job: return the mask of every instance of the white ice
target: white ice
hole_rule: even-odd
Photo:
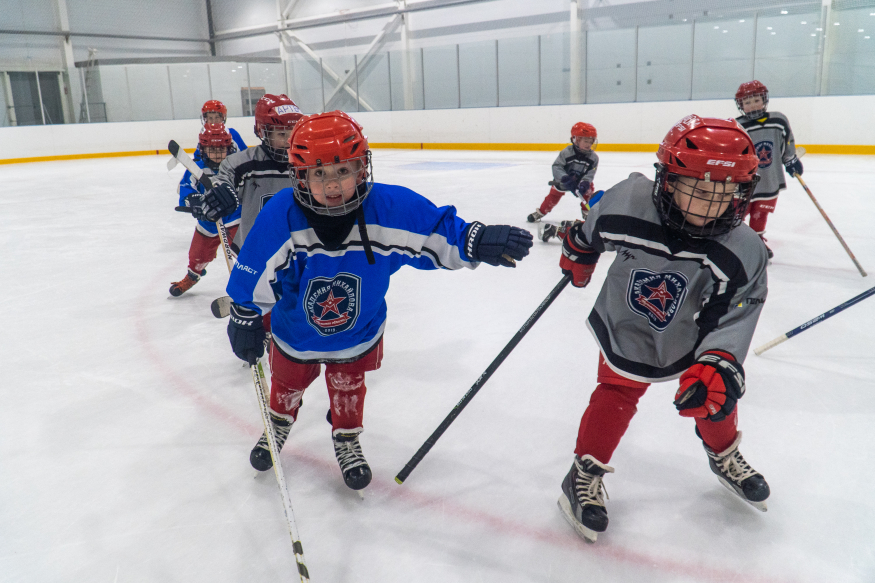
[[[567,288],[402,486],[392,479],[557,283],[560,245],[537,243],[516,270],[485,267],[457,272],[403,270],[393,278],[383,369],[369,374],[363,448],[375,474],[363,500],[343,485],[331,444],[323,377],[311,386],[282,458],[309,571],[314,582],[700,582],[875,582],[875,333],[875,299],[866,300],[764,354],[747,358],[748,393],[739,405],[743,453],[772,485],[768,513],[760,513],[726,492],[711,472],[691,420],[680,418],[672,405],[675,383],[651,386],[611,463],[617,471],[606,478],[610,527],[593,546],[579,539],[556,508],[561,480],[570,467],[578,424],[595,382],[597,346],[583,325],[612,256],[604,256],[588,289]],[[293,554],[273,473],[255,476],[247,457],[262,430],[249,371],[230,351],[223,321],[212,318],[207,306],[223,292],[228,276],[221,258],[209,265],[209,274],[182,298],[168,297],[169,283],[184,276],[194,221],[173,211],[181,169],[167,173],[164,156],[7,165],[2,170],[2,405],[0,409],[0,582],[186,582],[297,581]],[[875,285],[875,276],[862,278],[800,186],[794,181],[781,196],[766,233],[776,258],[769,269],[770,291],[752,346],[758,346]],[[454,204],[464,219],[521,225],[546,194],[554,153],[447,152],[377,150],[374,159],[376,180],[410,187],[440,204]],[[875,273],[873,157],[808,156],[804,160],[806,181],[863,266]],[[606,188],[635,170],[652,175],[654,155],[603,152],[596,187]],[[549,218],[575,219],[577,205],[567,196]]]

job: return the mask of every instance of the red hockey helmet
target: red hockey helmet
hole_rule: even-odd
[[[735,101],[738,109],[742,115],[755,119],[765,114],[769,99],[769,93],[767,87],[761,82],[755,80],[748,82],[742,83],[739,87],[735,95]],[[752,96],[760,96],[762,100],[762,108],[746,112],[744,111],[743,104],[744,99]]]
[[[254,131],[273,159],[280,162],[287,161],[288,136],[299,120],[304,117],[301,111],[292,100],[283,94],[278,95],[266,94],[258,100],[255,109],[255,122]]]
[[[292,177],[296,197],[301,204],[319,214],[334,216],[347,214],[360,206],[371,190],[373,182],[369,180],[372,176],[371,153],[362,126],[346,113],[337,110],[330,112],[307,116],[300,120],[295,127],[289,140],[288,158],[293,168]],[[335,180],[341,170],[349,171],[351,162],[357,162],[352,168],[356,181],[356,195],[339,205],[327,206],[316,201],[311,193],[314,177],[310,171],[322,168],[323,181]],[[333,166],[339,170],[327,170],[327,166]]]
[[[587,123],[581,122],[577,122],[572,126],[571,131],[571,137],[590,137],[596,139],[597,137],[597,133],[596,128],[592,125]]]
[[[723,234],[741,224],[747,210],[753,190],[758,180],[757,172],[758,160],[751,138],[734,119],[703,118],[691,114],[679,121],[667,134],[660,145],[657,153],[658,169],[653,195],[654,201],[665,224],[695,237],[705,237]],[[682,206],[678,199],[683,198],[677,191],[691,198]]]
[[[236,150],[232,137],[223,124],[215,123],[206,123],[199,135],[198,142],[202,158],[208,166],[215,171],[225,158]]]
[[[201,116],[202,124],[209,123],[227,123],[227,108],[221,101],[215,100],[209,100],[202,105]],[[221,122],[210,122],[207,118],[209,113],[219,113],[221,116]]]

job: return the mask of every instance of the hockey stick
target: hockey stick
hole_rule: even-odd
[[[875,286],[848,301],[826,312],[769,342],[755,349],[755,354],[759,356],[764,352],[785,341],[832,316],[875,294]]]
[[[799,174],[793,174],[797,179],[813,202],[847,253],[862,276],[866,278],[867,274],[850,249],[833,224]]]
[[[399,484],[403,483],[450,425],[467,405],[537,321],[543,313],[554,301],[570,281],[570,276],[564,275],[558,283],[527,320],[510,341],[492,362],[453,409],[397,475],[395,481]]]
[[[266,435],[278,486],[282,500],[284,512],[292,542],[298,572],[302,583],[309,583],[309,574],[304,559],[303,548],[298,534],[287,486],[281,464],[275,435],[268,411],[268,398],[265,390],[266,380],[261,362],[257,360],[255,364],[250,365],[256,395]],[[178,145],[175,141],[171,140],[168,147],[173,157],[185,166],[205,189],[212,189],[212,184],[209,178]],[[228,271],[232,272],[235,259],[230,249],[227,231],[221,218],[216,221]],[[184,209],[190,212],[186,207],[177,207],[176,211]],[[227,303],[230,309],[230,296]],[[168,163],[168,169],[172,168]]]

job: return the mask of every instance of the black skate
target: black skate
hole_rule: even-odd
[[[333,436],[334,447],[337,460],[345,482],[348,487],[354,490],[362,490],[369,484],[372,478],[372,472],[361,450],[358,433],[340,433]]]
[[[552,238],[557,236],[558,230],[558,226],[548,223],[541,223],[539,226],[539,239],[544,242],[548,242]]]
[[[767,241],[764,236],[760,235],[761,239],[766,247],[769,261],[773,259],[774,254],[773,252],[767,244],[766,241]]]
[[[266,471],[273,467],[273,462],[269,448],[266,434],[263,433],[255,446],[250,453],[250,462],[253,468],[260,472]],[[276,439],[278,452],[281,450],[288,437],[293,422],[288,419],[278,416],[270,412],[271,421]]]
[[[562,483],[563,494],[558,501],[559,507],[566,519],[586,541],[592,543],[596,542],[598,533],[605,531],[608,525],[608,518],[602,494],[607,494],[602,481],[604,474],[614,472],[613,468],[601,463],[589,454],[582,457],[575,456],[574,463]]]
[[[204,268],[199,275],[190,269],[188,269],[188,272],[184,278],[177,282],[173,282],[168,292],[174,297],[178,297],[187,291],[198,282],[200,278],[207,274]]]
[[[540,213],[540,209],[536,209],[533,213],[529,214],[527,218],[527,222],[534,223],[540,221],[540,219],[544,217],[546,213]]]
[[[763,512],[767,511],[766,499],[770,496],[770,489],[764,477],[753,469],[744,459],[738,449],[741,439],[740,430],[735,440],[724,452],[716,453],[706,445],[704,446],[709,458],[710,467],[724,486],[745,501]]]

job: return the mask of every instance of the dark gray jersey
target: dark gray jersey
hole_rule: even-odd
[[[652,200],[653,181],[638,173],[609,189],[587,218],[580,237],[573,239],[579,247],[599,253],[614,251],[618,252],[588,320],[588,325],[609,365],[624,376],[643,382],[658,382],[677,378],[705,351],[717,349],[731,353],[740,362],[744,361],[767,294],[767,255],[765,245],[750,227],[743,224],[722,236],[700,241],[679,237],[663,226]]]
[[[227,184],[234,188],[241,205],[241,222],[233,242],[233,247],[239,251],[258,214],[270,198],[279,191],[291,186],[288,166],[287,162],[277,162],[273,160],[263,146],[256,146],[228,156],[220,165],[216,180]]]
[[[783,114],[776,112],[769,112],[764,117],[757,119],[748,119],[745,115],[736,119],[749,134],[754,144],[759,160],[758,173],[760,180],[753,195],[753,200],[769,200],[777,198],[780,191],[786,188],[785,172],[783,164],[795,157],[795,140],[787,118]]]
[[[571,144],[561,151],[552,166],[554,181],[558,183],[567,174],[573,173],[579,176],[579,180],[585,180],[592,183],[598,166],[598,156],[591,150],[582,151],[577,149]],[[557,186],[558,191],[563,189]]]

